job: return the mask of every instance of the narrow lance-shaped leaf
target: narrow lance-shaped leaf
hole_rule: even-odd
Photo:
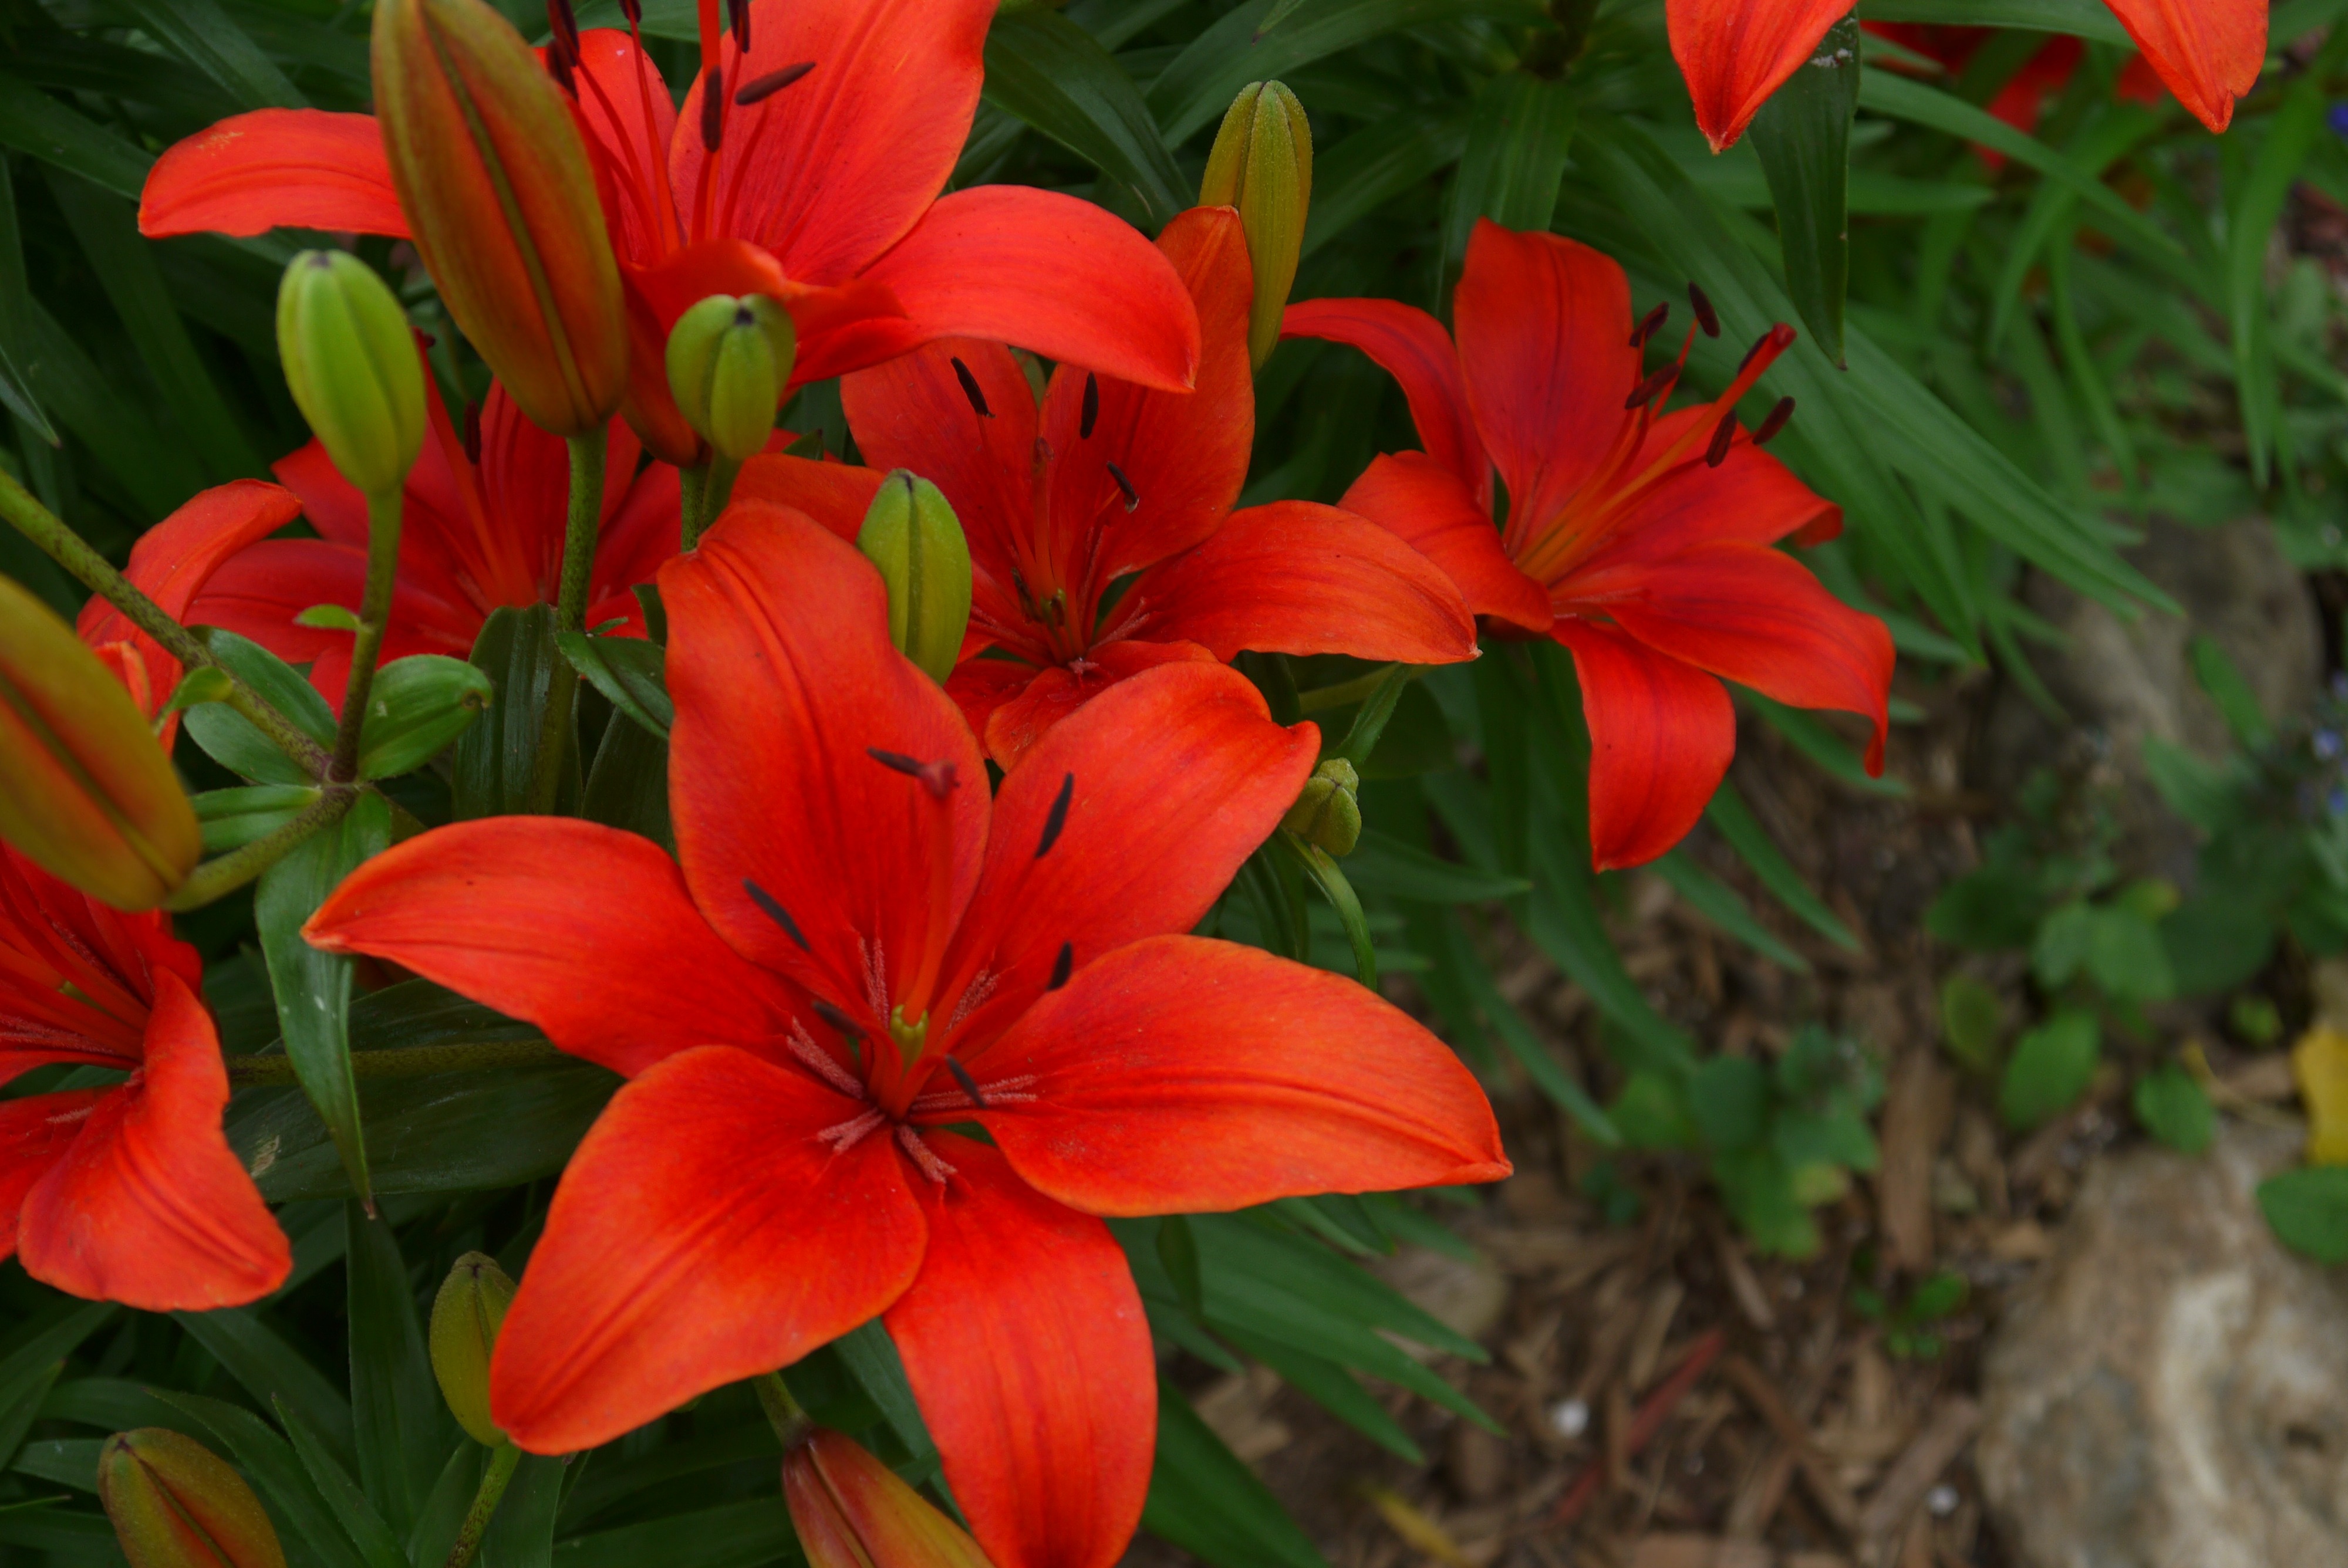
[[[1856,112],[1861,68],[1858,19],[1855,15],[1831,27],[1814,56],[1764,106],[1748,132],[1764,168],[1776,207],[1788,292],[1805,322],[1838,367],[1844,364],[1843,320],[1849,272],[1848,192],[1850,133]]]

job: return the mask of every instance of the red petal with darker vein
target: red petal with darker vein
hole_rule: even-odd
[[[1640,377],[1641,352],[1627,345],[1632,322],[1628,282],[1620,265],[1593,249],[1553,234],[1516,232],[1480,220],[1474,231],[1454,305],[1457,344],[1477,425],[1509,490],[1511,526],[1535,527],[1555,517],[1611,450],[1626,417],[1623,403]]]
[[[1735,716],[1728,695],[1715,677],[1655,651],[1614,628],[1570,616],[1556,620],[1551,635],[1572,653],[1593,748],[1589,784],[1589,823],[1595,867],[1602,871],[1643,864],[1670,850],[1693,828],[1725,775],[1735,749]]]
[[[160,974],[140,1074],[95,1104],[73,1145],[34,1187],[24,1202],[17,1255],[33,1277],[82,1297],[119,1301],[143,1311],[203,1310],[252,1302],[274,1290],[291,1272],[291,1247],[221,1129],[229,1086],[211,1019],[193,992],[175,974]]]
[[[751,457],[741,467],[731,496],[735,502],[757,502],[790,507],[805,514],[843,539],[853,542],[887,474],[880,469],[775,454]],[[963,518],[966,533],[970,519]]]
[[[1287,1195],[1492,1182],[1509,1173],[1485,1094],[1449,1048],[1399,1009],[1348,979],[1230,943],[1173,934],[1124,946],[1079,971],[1066,988],[1041,998],[986,1056],[981,1081],[1032,1076],[1034,1101],[978,1114],[1016,1171],[1042,1192],[1086,1212],[1113,1215],[1231,1210]]]
[[[1062,664],[1038,670],[1020,693],[995,707],[986,721],[985,742],[989,756],[1005,769],[1015,766],[1055,725],[1121,681],[1166,664],[1187,661],[1216,663],[1213,652],[1198,644],[1185,641],[1159,642],[1125,640],[1097,645],[1086,654],[1082,673]]]
[[[621,1089],[572,1156],[497,1344],[490,1372],[493,1417],[516,1442],[532,1453],[570,1453],[610,1440],[710,1389],[784,1366],[874,1317],[901,1295],[921,1264],[925,1227],[894,1144],[883,1128],[839,1152],[819,1135],[855,1120],[867,1105],[735,1049],[712,1045],[668,1058]]]
[[[1337,652],[1374,661],[1439,664],[1471,660],[1477,650],[1475,620],[1459,591],[1439,566],[1392,532],[1354,513],[1308,502],[1282,501],[1234,512],[1208,541],[1148,570],[1134,587],[1131,601],[1149,634],[1199,641],[1227,661],[1244,650],[1306,655]]]
[[[1107,1568],[1119,1560],[1138,1524],[1149,1481],[1156,1432],[1156,1376],[1148,1326],[1122,1249],[1099,1220],[1072,1211],[1030,1189],[993,1148],[950,1133],[927,1133],[934,1152],[955,1169],[942,1186],[924,1182],[918,1193],[929,1226],[929,1249],[917,1281],[885,1316],[926,1423],[938,1442],[952,1491],[996,1568]]]
[[[1315,338],[1346,343],[1362,350],[1402,386],[1426,456],[1466,484],[1481,511],[1488,517],[1493,498],[1491,466],[1469,409],[1466,383],[1451,337],[1433,316],[1415,307],[1380,299],[1323,299],[1291,304],[1282,316],[1282,338]]]
[[[623,261],[646,262],[683,240],[669,191],[668,160],[675,120],[672,97],[656,64],[623,28],[593,28],[582,31],[575,111],[595,161],[616,251]]]
[[[672,155],[673,184],[695,233],[737,235],[772,251],[791,278],[819,285],[838,284],[857,274],[913,229],[948,179],[968,134],[980,95],[983,45],[994,0],[751,0],[751,55],[741,57],[730,33],[718,47],[728,93],[787,66],[814,62],[806,77],[747,108],[728,102],[709,207],[702,207],[704,149],[699,128],[706,76],[695,81],[679,112]]]
[[[1078,971],[1099,956],[1143,937],[1189,929],[1201,918],[1246,858],[1269,835],[1308,778],[1318,753],[1320,733],[1308,722],[1286,730],[1272,722],[1263,698],[1245,678],[1219,664],[1188,661],[1163,665],[1117,684],[1056,725],[1009,773],[997,797],[987,864],[949,968],[995,976],[994,990],[970,1023],[967,1038],[982,1042],[1043,993],[1064,942]],[[1065,788],[1068,800],[1047,853],[1037,855]]]
[[[1807,545],[1835,537],[1841,529],[1841,508],[1812,491],[1770,452],[1740,438],[1717,468],[1705,464],[1701,440],[1688,449],[1688,456],[1610,526],[1612,537],[1576,571],[1592,571],[1612,562],[1661,560],[1696,546],[1727,540],[1769,545],[1791,537]],[[1714,409],[1706,406],[1684,409],[1653,423],[1634,465],[1654,461],[1693,429],[1708,437],[1719,416]]]
[[[454,825],[421,835],[370,860],[346,878],[304,927],[308,940],[324,950],[384,958],[489,1007],[536,1024],[561,1049],[630,1076],[693,1046],[718,1043],[788,1059],[781,1043],[793,1018],[806,1015],[804,999],[791,985],[741,958],[717,937],[695,906],[675,863],[652,841],[613,828],[570,819],[516,816]]]
[[[1747,543],[1725,542],[1698,547],[1672,558],[1606,574],[1617,583],[1603,607],[1623,630],[1662,653],[1798,707],[1855,712],[1871,721],[1875,732],[1866,757],[1869,773],[1880,774],[1888,719],[1888,692],[1895,650],[1884,623],[1838,600],[1802,565],[1776,549]]]
[[[703,911],[734,949],[858,1011],[868,1009],[868,951],[901,988],[912,977],[930,933],[933,842],[951,831],[953,866],[948,916],[957,917],[977,877],[989,814],[985,768],[975,742],[944,691],[888,642],[885,586],[863,555],[800,513],[752,502],[732,507],[694,551],[664,566],[659,579],[672,630],[666,673],[678,712],[671,746],[672,809],[685,879]],[[935,808],[921,784],[874,761],[872,749],[954,766],[960,782],[945,812]],[[747,890],[752,883],[791,918],[789,930]]]
[[[946,687],[975,734],[985,736],[995,711],[1020,696],[1039,675],[1038,667],[1009,659],[967,657],[957,666]]]
[[[1694,101],[1696,118],[1716,153],[1735,143],[1772,94],[1814,56],[1830,26],[1852,11],[1852,0],[1667,0],[1670,44]]]
[[[366,566],[364,548],[309,539],[265,539],[239,552],[218,569],[188,612],[192,622],[217,626],[248,638],[292,662],[312,661],[311,682],[332,705],[338,705],[346,679],[353,636],[347,631],[299,626],[294,618],[316,604],[333,604],[355,610],[362,600]],[[469,603],[440,597],[423,588],[405,570],[395,580],[392,614],[382,653],[386,661],[425,652],[467,658],[477,637],[483,616]]]
[[[66,1154],[99,1102],[120,1091],[113,1089],[92,1089],[27,1096],[0,1102],[0,1259],[15,1253],[21,1212],[27,1194]]]
[[[2268,0],[2107,0],[2110,8],[2143,51],[2145,60],[2184,105],[2212,131],[2223,132],[2230,125],[2235,102],[2255,87],[2264,63],[2268,39]]]
[[[169,149],[150,169],[140,199],[139,229],[149,239],[208,231],[249,238],[282,226],[406,237],[409,231],[392,185],[376,121],[369,115],[268,108],[227,118]]]
[[[1518,569],[1507,555],[1488,506],[1478,506],[1459,478],[1425,453],[1405,453],[1377,457],[1344,495],[1342,507],[1392,531],[1443,569],[1458,588],[1470,610],[1479,615],[1489,615],[1529,631],[1545,631],[1554,617],[1547,589]]]
[[[939,200],[903,240],[864,271],[865,279],[889,286],[922,337],[963,336],[1000,340],[1109,376],[1171,391],[1189,388],[1199,367],[1200,338],[1194,309],[1171,265],[1138,231],[1096,206],[1062,193],[1016,186],[986,186],[960,190]]]

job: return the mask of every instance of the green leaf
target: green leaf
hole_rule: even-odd
[[[272,1406],[310,1481],[369,1568],[407,1568],[407,1559],[392,1530],[366,1495],[282,1399]]]
[[[2003,27],[2071,34],[2102,42],[2128,46],[2133,42],[2110,11],[2096,0],[1866,0],[1860,10],[1868,20],[1918,22]]]
[[[63,1368],[62,1359],[31,1367],[16,1376],[0,1380],[0,1466],[9,1465],[15,1459]]]
[[[1165,1216],[1159,1224],[1156,1246],[1158,1256],[1184,1308],[1196,1319],[1205,1316],[1201,1266],[1196,1237],[1187,1219],[1179,1214]]]
[[[1389,666],[1368,698],[1362,702],[1343,740],[1329,756],[1346,760],[1359,768],[1364,767],[1376,750],[1402,698],[1423,671],[1398,662]]]
[[[1971,1071],[1985,1074],[1994,1069],[2003,1031],[2003,1006],[1997,992],[1981,980],[1962,973],[1952,973],[1944,981],[1938,995],[1942,1044],[1951,1056]]]
[[[939,1456],[910,1386],[900,1354],[880,1322],[875,1318],[833,1342],[832,1348],[908,1452],[914,1469],[932,1472],[939,1467]]]
[[[1387,115],[1324,149],[1316,149],[1313,194],[1301,255],[1308,258],[1369,214],[1423,184],[1460,159],[1467,139],[1465,118],[1445,107],[1411,108]]]
[[[1707,807],[1704,818],[1784,907],[1829,940],[1853,953],[1864,950],[1861,942],[1810,888],[1755,816],[1732,781],[1724,779]]]
[[[2052,911],[2039,926],[2031,951],[2032,973],[2041,985],[2051,989],[2063,986],[2085,964],[2096,936],[2096,911],[2084,900],[2075,900]]]
[[[263,48],[228,16],[215,0],[125,0],[125,5],[149,35],[196,67],[248,108],[306,107],[307,101]]]
[[[675,706],[665,689],[664,650],[652,641],[631,638],[594,638],[580,632],[557,633],[555,639],[568,662],[605,697],[652,734],[665,742],[675,721]]]
[[[1830,27],[1812,56],[1765,104],[1748,130],[1774,198],[1788,292],[1807,325],[1837,366],[1844,364],[1843,318],[1849,272],[1849,149],[1861,73],[1859,23],[1855,15]]]
[[[1424,1453],[1378,1400],[1344,1367],[1312,1352],[1233,1328],[1224,1330],[1235,1349],[1267,1366],[1295,1389],[1386,1450],[1412,1464],[1424,1463]]]
[[[354,1191],[371,1203],[366,1151],[346,1031],[355,960],[313,948],[302,936],[302,927],[350,871],[390,845],[389,802],[369,794],[337,823],[314,835],[263,874],[255,891],[255,918],[273,990],[284,1049],[305,1093],[333,1136]]]
[[[14,76],[0,71],[0,144],[13,147],[51,166],[75,173],[116,194],[135,200],[140,194],[154,157]]]
[[[989,29],[985,47],[984,96],[988,101],[1073,151],[1138,197],[1153,231],[1191,204],[1189,188],[1138,88],[1109,52],[1081,27],[1050,9],[1030,7],[999,14]]]
[[[335,713],[304,675],[261,646],[223,629],[201,629],[201,633],[212,657],[320,744],[330,747],[335,738]],[[201,702],[187,710],[183,721],[190,734],[211,757],[240,775],[264,784],[307,785],[314,784],[309,774],[242,715],[220,702]]]
[[[561,1499],[567,1460],[563,1457],[524,1454],[520,1460],[484,1538],[479,1562],[482,1568],[552,1568],[554,1523]],[[659,1557],[664,1563],[674,1560],[675,1554],[664,1552]]]
[[[0,159],[0,402],[38,438],[56,447],[63,440],[38,404],[24,367],[31,354],[33,314],[13,182],[5,159]]]
[[[356,1549],[331,1505],[320,1493],[292,1447],[255,1415],[230,1403],[193,1395],[157,1389],[156,1397],[191,1419],[199,1430],[190,1433],[234,1462],[255,1484],[268,1504],[282,1536],[302,1542],[325,1568],[375,1568]],[[181,1315],[180,1322],[191,1327],[221,1315]],[[256,1397],[267,1401],[269,1394],[254,1389]]]
[[[2328,1266],[2348,1261],[2348,1167],[2307,1167],[2281,1173],[2261,1183],[2256,1194],[2259,1205],[2279,1239],[2289,1247]]]
[[[180,443],[165,441],[140,402],[123,398],[118,386],[36,300],[31,303],[33,351],[24,368],[45,405],[70,433],[90,446],[107,477],[118,485],[145,517],[160,519],[206,482]],[[0,120],[5,119],[8,83],[0,77]]]
[[[190,797],[201,828],[203,853],[215,856],[249,844],[286,825],[318,801],[323,793],[314,784],[264,784],[209,791]]]
[[[668,793],[668,743],[638,723],[615,721],[607,724],[582,795],[581,815],[588,819],[639,834],[673,851],[675,843]]]
[[[2085,956],[2086,973],[2106,994],[2116,999],[2145,1003],[2165,1000],[2175,994],[2175,984],[2160,933],[2153,920],[2134,910],[2116,906],[2096,909],[2089,932]]]
[[[349,1466],[355,1454],[351,1409],[337,1388],[265,1320],[258,1307],[174,1313],[173,1319],[264,1408],[282,1399],[318,1433],[338,1462]]]
[[[2219,643],[2205,633],[2196,633],[2188,642],[2188,658],[2197,681],[2217,707],[2238,744],[2254,750],[2266,744],[2272,735],[2271,726],[2254,691]]]
[[[501,607],[487,618],[469,661],[489,674],[495,692],[488,712],[458,740],[452,770],[452,813],[457,821],[530,811],[534,765],[542,741],[557,663],[565,657],[557,648],[552,606],[541,604],[520,609]]]
[[[2203,1153],[2213,1141],[2217,1128],[2216,1111],[2206,1091],[2192,1075],[2173,1062],[2159,1066],[2138,1080],[2131,1097],[2136,1115],[2148,1132],[2171,1147],[2189,1154]]]
[[[1485,218],[1512,230],[1543,231],[1550,226],[1579,116],[1579,100],[1567,79],[1546,80],[1524,72],[1506,72],[1490,79],[1478,91],[1469,118],[1464,149],[1448,195],[1445,221],[1445,256],[1453,268],[1459,264],[1477,220]]]
[[[787,1508],[779,1496],[766,1496],[752,1501],[662,1517],[564,1541],[559,1557],[564,1568],[641,1568],[654,1563],[662,1568],[758,1568],[790,1560],[798,1543]],[[499,1568],[484,1553],[482,1568]]]
[[[1706,1146],[1716,1151],[1731,1151],[1758,1145],[1768,1129],[1769,1108],[1768,1072],[1762,1063],[1746,1057],[1721,1055],[1705,1061],[1690,1079],[1686,1091],[1689,1115]]]
[[[2035,1128],[2070,1107],[2087,1091],[2099,1063],[2100,1025],[2093,1012],[2072,1010],[2059,1013],[2044,1024],[2025,1032],[2015,1044],[2000,1084],[1999,1110],[2009,1125],[2018,1129]]]
[[[1798,1189],[1797,1174],[1773,1148],[1764,1145],[1716,1153],[1712,1162],[1715,1182],[1736,1222],[1762,1253],[1798,1259],[1815,1255],[1821,1241],[1805,1194]]]
[[[426,1349],[408,1271],[391,1225],[354,1202],[345,1204],[346,1294],[352,1404],[359,1473],[368,1496],[377,1501],[392,1532],[402,1538],[413,1532],[456,1432],[443,1405]]]
[[[1843,784],[1863,793],[1894,798],[1904,797],[1909,792],[1907,784],[1895,777],[1869,775],[1860,754],[1813,712],[1782,704],[1747,689],[1738,692],[1756,712],[1805,756]]]
[[[1811,967],[1801,955],[1778,939],[1756,917],[1738,893],[1698,865],[1681,849],[1673,849],[1650,866],[1694,909],[1727,936],[1795,973],[1808,974]]]
[[[1195,1412],[1179,1389],[1161,1378],[1155,1460],[1141,1523],[1149,1532],[1218,1568],[1327,1568],[1326,1562],[1251,1470],[1233,1454]]]
[[[441,655],[415,655],[391,661],[380,668],[370,689],[359,742],[358,777],[369,780],[407,773],[424,764],[463,734],[489,707],[494,693],[489,675],[469,662]]]
[[[1346,858],[1345,874],[1359,889],[1374,894],[1444,905],[1479,902],[1509,897],[1530,891],[1532,884],[1526,879],[1487,872],[1443,859],[1386,834],[1365,828],[1353,854]]]

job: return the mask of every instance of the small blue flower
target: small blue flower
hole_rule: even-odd
[[[2315,731],[2312,740],[2312,750],[2318,759],[2328,762],[2338,758],[2343,754],[2343,737],[2339,732],[2328,729]]]

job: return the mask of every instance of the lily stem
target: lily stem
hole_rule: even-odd
[[[763,1409],[787,1452],[805,1440],[815,1424],[790,1393],[779,1372],[771,1372],[751,1379]]]
[[[367,497],[369,526],[368,562],[345,692],[338,725],[334,759],[334,778],[345,781],[355,777],[364,723],[388,622],[398,557],[404,500],[403,491],[396,489]]]
[[[216,667],[230,678],[226,704],[254,724],[277,746],[317,778],[327,778],[332,759],[326,749],[213,657],[204,644],[134,585],[4,470],[0,470],[0,515],[83,585],[112,605],[185,667]]]
[[[509,1440],[495,1449],[443,1568],[468,1568],[479,1550],[488,1527],[518,1465],[520,1450]]]
[[[681,515],[680,549],[690,550],[695,547],[703,527],[702,501],[710,477],[709,465],[679,466]]]
[[[165,902],[164,907],[176,913],[202,907],[255,879],[312,835],[335,823],[354,807],[361,792],[349,786],[329,786],[318,801],[269,834],[228,854],[201,864]]]
[[[356,1079],[399,1079],[469,1070],[537,1067],[564,1062],[572,1059],[544,1039],[512,1040],[454,1041],[427,1046],[355,1051],[349,1053],[350,1071]],[[299,1081],[291,1058],[282,1055],[232,1055],[225,1059],[231,1082],[237,1086],[290,1085]]]
[[[608,432],[603,427],[569,440],[571,465],[568,518],[555,610],[557,633],[582,631],[599,538]],[[567,658],[557,656],[550,671],[546,703],[532,774],[530,809],[536,815],[552,814],[560,798],[572,742],[578,676]]]

